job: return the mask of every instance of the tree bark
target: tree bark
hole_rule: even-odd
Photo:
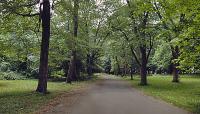
[[[71,83],[71,81],[77,81],[79,76],[76,74],[80,74],[76,72],[79,70],[77,70],[76,63],[76,51],[75,46],[76,44],[75,43],[73,44],[74,48],[73,50],[72,48],[72,53],[69,67],[67,81],[69,83]],[[78,35],[78,16],[79,2],[78,0],[74,0],[74,12],[73,16],[74,15],[73,19],[74,27],[74,35],[73,33],[74,37],[74,40],[76,40],[76,39]],[[75,42],[77,41],[73,41]]]
[[[77,81],[78,80],[77,77],[76,64],[76,52],[74,51],[73,50],[72,54],[69,66],[68,74],[67,79],[67,83],[71,83],[71,81]]]
[[[133,60],[132,58],[130,70],[131,72],[130,71],[131,75],[131,80],[133,80],[133,68],[134,62],[133,64]]]
[[[42,25],[42,40],[41,44],[40,61],[39,74],[39,78],[38,85],[36,90],[37,92],[44,93],[44,95],[47,91],[47,85],[48,69],[48,55],[49,47],[50,31],[50,4],[49,0],[43,0],[43,11],[39,12],[41,13]]]
[[[141,78],[140,85],[147,85],[147,61],[146,52],[146,48],[144,47],[140,47],[141,55],[141,60],[140,73]]]
[[[87,57],[87,73],[89,77],[92,75],[92,58],[91,54],[88,54]]]
[[[179,82],[179,78],[178,69],[177,70],[176,65],[173,64],[173,71],[172,72],[173,78],[172,82]]]
[[[147,55],[146,53],[147,49],[146,44],[141,44],[140,48],[141,58],[141,64],[140,68],[141,66],[140,70],[141,80],[140,85],[147,85],[147,69],[148,57],[150,53],[150,51]],[[143,31],[144,30],[145,30],[147,24],[149,13],[150,12],[144,12],[144,18],[142,24]],[[143,36],[143,40],[145,41],[146,34],[145,31],[144,31],[140,34]]]
[[[178,69],[177,70],[178,63],[176,63],[172,61],[172,72],[173,78],[172,82],[179,82],[179,78]],[[171,47],[172,51],[172,60],[178,59],[179,53],[179,47],[177,46],[173,47]]]
[[[133,80],[133,69],[131,65],[130,70],[131,76],[131,80]]]

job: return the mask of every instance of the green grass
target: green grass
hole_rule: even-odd
[[[180,83],[173,83],[171,82],[172,78],[171,76],[149,76],[148,79],[149,86],[139,86],[138,84],[140,80],[139,77],[133,77],[136,78],[132,81],[131,82],[134,87],[139,89],[141,90],[148,95],[153,96],[156,98],[161,99],[177,106],[183,108],[196,114],[200,114],[200,77],[196,77],[186,76],[181,77]]]
[[[46,95],[43,95],[35,92],[34,90],[36,89],[37,85],[37,80],[14,80],[10,81],[4,80],[0,80],[0,114],[25,114],[30,113],[36,111],[44,102],[44,104],[64,92],[80,87],[86,84],[86,82],[81,82],[73,83],[72,85],[60,82],[48,82],[48,90],[50,93]]]

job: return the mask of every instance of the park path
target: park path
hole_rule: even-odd
[[[68,102],[67,104],[65,103],[70,101],[66,100],[62,100],[60,104],[56,106],[46,113],[47,114],[190,114],[188,112],[176,107],[162,101],[157,100],[151,97],[145,95],[141,92],[131,87],[129,83],[125,81],[108,76],[104,75],[102,80],[93,85],[92,87],[82,94],[77,97],[73,99],[75,99],[71,105],[70,106]]]

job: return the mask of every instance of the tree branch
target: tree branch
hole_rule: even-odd
[[[134,49],[132,45],[130,46],[131,52],[139,66],[141,66],[141,64],[138,58]]]
[[[141,64],[138,58],[134,49],[132,45],[130,45],[131,52],[139,66],[141,66]],[[120,28],[119,31],[121,31],[125,37],[126,41],[129,42],[130,42],[128,35],[122,30]]]
[[[17,15],[19,15],[25,17],[30,17],[39,16],[40,14],[41,13],[37,13],[31,14],[32,13],[23,14],[16,12],[12,12],[15,13]]]
[[[151,40],[153,40],[151,36],[150,37],[150,42],[149,46],[150,44],[150,49],[148,51],[147,56],[147,60],[148,60],[153,47],[153,41]]]
[[[162,16],[156,3],[154,3],[154,7],[153,7],[155,11],[156,9],[156,13],[161,21],[162,19],[163,20],[163,16]],[[165,29],[169,29],[165,21],[163,21],[162,20],[163,25],[163,26]]]

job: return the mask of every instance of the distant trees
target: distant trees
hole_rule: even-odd
[[[196,11],[197,7],[191,8],[191,4],[200,4],[196,1],[192,1],[187,4],[182,1],[153,1],[149,2],[143,1],[132,1],[126,0],[126,3],[118,1],[118,7],[112,6],[119,10],[114,11],[108,19],[109,23],[111,24],[112,34],[110,37],[114,37],[115,38],[110,38],[108,43],[113,42],[118,42],[121,46],[125,41],[130,51],[126,50],[131,56],[129,59],[129,66],[140,66],[141,85],[147,85],[147,72],[157,73],[162,72],[170,73],[174,76],[172,82],[179,82],[179,73],[188,72],[189,70],[194,72],[194,69],[200,64],[196,64],[198,60],[199,56],[193,53],[190,53],[194,56],[190,56],[186,54],[186,50],[193,52],[198,52],[198,46],[195,45],[198,43],[197,36],[193,34],[193,38],[188,38],[192,36],[190,33],[198,33],[193,27],[199,25],[193,23],[197,23],[197,17]],[[114,58],[118,58],[111,61],[114,63],[120,63],[117,61],[121,61],[128,58],[123,57],[119,59],[115,53],[111,52],[113,57]],[[188,62],[185,62],[186,58],[191,58]],[[110,49],[117,52],[117,50],[113,50],[113,46],[110,46]],[[129,69],[132,75],[133,67]],[[191,44],[191,41],[193,46],[189,46],[186,44]],[[125,63],[119,65],[122,69],[122,67]],[[192,28],[190,24],[195,24]],[[122,36],[120,37],[115,37],[114,35]],[[192,41],[197,41],[196,44]],[[120,49],[123,50],[123,45]],[[131,63],[138,63],[136,65]],[[189,33],[190,35],[188,35],[188,31],[190,31]],[[193,64],[196,67],[192,67]],[[187,65],[184,63],[189,63]]]
[[[157,44],[156,49],[154,49],[154,53],[151,58],[150,60],[150,64],[151,64],[153,68],[153,64],[156,68],[155,69],[151,68],[153,74],[154,73],[163,73],[168,74],[166,73],[170,74],[172,73],[171,58],[171,48],[169,43],[164,40],[159,40],[159,42]]]
[[[171,61],[173,78],[172,82],[179,82],[179,75],[177,75],[181,72],[184,72],[184,70],[185,69],[181,68],[182,64],[186,63],[186,60],[185,62],[181,61],[184,59],[180,56],[184,57],[183,56],[185,52],[185,51],[181,50],[183,49],[182,45],[184,41],[180,39],[192,39],[185,34],[188,34],[189,26],[192,25],[194,20],[197,15],[195,14],[196,10],[196,8],[191,8],[191,5],[194,4],[199,4],[199,2],[195,1],[191,1],[187,3],[186,3],[183,1],[172,1],[174,2],[168,1],[161,1],[153,3],[154,7],[154,8],[161,22],[162,26],[162,32],[159,34],[163,34],[160,36],[166,39],[164,40],[170,45],[171,51]],[[194,31],[192,31],[196,33],[198,32]],[[192,51],[193,53],[193,50],[189,50]],[[193,46],[188,46],[191,47]]]
[[[152,21],[150,17],[155,13],[151,12],[152,9],[151,4],[147,3],[143,3],[136,1],[135,2],[127,0],[127,6],[121,9],[123,11],[116,12],[113,16],[114,19],[110,21],[114,21],[112,27],[112,29],[118,32],[120,32],[124,39],[123,39],[128,45],[132,56],[131,60],[131,62],[133,58],[140,67],[141,85],[147,85],[147,66],[149,57],[153,47],[154,39],[153,37],[155,37],[155,30],[153,29],[152,28],[156,26]],[[127,13],[125,14],[121,14],[125,12]]]

